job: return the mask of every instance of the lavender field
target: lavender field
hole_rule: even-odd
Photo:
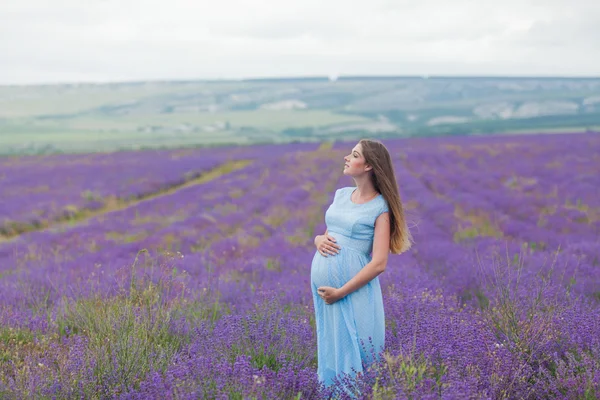
[[[337,188],[354,185],[343,173],[343,157],[356,143],[296,144],[130,152],[88,155],[0,158],[0,398],[19,399],[115,398],[120,399],[309,399],[354,397],[380,399],[596,399],[600,395],[600,134],[571,134],[410,139],[383,141],[391,152],[415,244],[407,254],[390,256],[386,271],[381,275],[386,316],[386,354],[361,377],[342,379],[336,387],[322,388],[317,380],[316,336],[309,279],[314,236],[325,231],[324,214]]]

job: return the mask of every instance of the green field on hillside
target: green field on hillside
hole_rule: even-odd
[[[153,147],[209,146],[224,144],[272,143],[350,139],[364,137],[380,138],[522,132],[596,131],[600,125],[600,79],[554,78],[384,78],[341,78],[335,82],[327,79],[284,79],[239,81],[153,82],[0,87],[0,154],[29,154],[78,151],[104,151]]]

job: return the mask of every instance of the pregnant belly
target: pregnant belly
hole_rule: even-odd
[[[317,251],[313,258],[311,266],[311,282],[316,286],[329,286],[337,288],[341,287],[365,266],[371,260],[368,256],[362,253],[342,248],[338,254],[334,255],[323,256]]]

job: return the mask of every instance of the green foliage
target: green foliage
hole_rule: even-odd
[[[539,241],[541,242],[527,242],[525,243],[528,248],[532,251],[541,250],[545,250],[547,247],[546,243]]]
[[[4,371],[7,367],[11,369],[18,365],[19,350],[29,345],[36,340],[36,334],[28,329],[17,329],[8,327],[0,328],[0,372]]]
[[[81,197],[88,201],[103,201],[103,197],[100,195],[90,190],[85,190],[85,191],[81,193]]]
[[[281,272],[281,264],[278,258],[268,258],[266,264],[266,269],[272,271]]]
[[[481,290],[477,290],[475,293],[478,300],[478,303],[481,310],[485,310],[489,308],[490,302],[488,298]]]
[[[164,263],[154,264],[150,266],[155,270],[143,274],[135,263],[131,269],[131,281],[116,297],[104,298],[100,292],[87,298],[65,299],[64,309],[56,321],[61,336],[82,335],[87,338],[85,357],[92,369],[98,385],[116,384],[105,380],[118,375],[120,387],[133,387],[151,370],[165,370],[173,357],[188,338],[172,331],[171,326],[182,317],[190,314],[189,305],[183,296],[184,288],[181,284],[181,274]],[[193,311],[197,318],[210,318],[210,314],[203,314]],[[94,394],[94,388],[89,388],[90,394]]]
[[[537,275],[537,286],[527,288],[527,296],[522,295],[523,291],[520,287],[522,274],[525,269],[525,261],[524,252],[530,251],[529,246],[524,246],[522,252],[511,257],[507,254],[504,260],[499,257],[491,262],[492,275],[483,271],[482,276],[491,276],[483,284],[481,296],[478,296],[480,310],[478,314],[495,335],[497,342],[496,346],[506,348],[522,361],[518,370],[513,375],[513,380],[505,381],[499,389],[497,395],[502,398],[511,392],[511,388],[521,376],[524,366],[528,365],[536,372],[540,365],[548,362],[551,356],[542,351],[549,343],[563,339],[553,320],[569,306],[568,297],[570,286],[562,293],[550,291],[555,260],[547,269],[541,270]],[[527,379],[536,379],[534,375]],[[483,268],[481,261],[478,265]]]
[[[384,352],[384,361],[383,366],[378,368],[386,369],[387,375],[390,379],[387,385],[381,385],[379,378],[373,387],[373,399],[378,400],[397,399],[402,395],[406,395],[408,399],[413,399],[415,390],[426,380],[431,380],[435,381],[435,390],[441,395],[442,384],[441,380],[448,371],[448,367],[442,363],[433,363],[422,354],[414,354],[411,352],[394,356]],[[398,393],[398,388],[402,388],[402,392]]]
[[[0,328],[0,342],[6,345],[11,344],[11,345],[27,343],[33,341],[35,335],[29,330],[24,329],[4,328]]]
[[[271,299],[261,303],[248,317],[240,321],[241,328],[236,341],[228,350],[229,360],[233,363],[240,356],[247,356],[254,367],[259,369],[265,367],[277,372],[287,363],[305,363],[308,357],[310,364],[316,368],[317,364],[317,354],[307,354],[306,342],[302,338],[290,334],[286,322],[290,320],[282,317],[283,306],[278,299]],[[310,318],[314,318],[314,314],[308,312],[304,307],[296,306],[284,309],[283,313],[304,325],[309,324]],[[263,332],[258,344],[253,339],[257,332]],[[286,343],[286,347],[282,349],[282,343]]]
[[[549,385],[553,387],[556,395],[560,394],[562,398],[570,398],[582,400],[596,400],[600,394],[592,376],[600,365],[600,360],[596,358],[591,351],[572,348],[566,351],[564,355],[557,359],[549,361],[545,367],[549,374],[542,378],[552,381]],[[580,388],[584,389],[582,395],[574,396],[574,388],[578,393]],[[590,363],[595,364],[595,367],[589,368]],[[568,376],[564,376],[566,372]]]
[[[464,241],[478,237],[501,237],[502,233],[488,221],[484,221],[479,224],[467,227],[461,228],[453,234],[453,239],[455,243],[459,243]]]

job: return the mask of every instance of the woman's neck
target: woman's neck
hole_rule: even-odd
[[[373,185],[370,181],[355,181],[357,188],[357,192],[355,195],[357,200],[364,200],[366,201],[374,197],[378,194]]]

